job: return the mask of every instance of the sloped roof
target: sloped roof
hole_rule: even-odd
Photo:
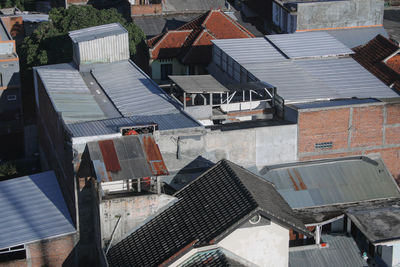
[[[292,216],[292,210],[275,189],[272,184],[244,169],[226,160],[222,160],[175,194],[178,199],[176,203],[159,214],[110,249],[107,258],[110,266],[149,266],[158,265],[168,261],[176,254],[194,246],[202,246],[215,243],[237,227],[239,222],[256,213],[261,213],[262,215],[303,233],[310,234],[303,224]]]
[[[261,172],[266,179],[275,184],[277,190],[289,204],[294,209],[299,209],[359,202],[400,197],[399,189],[394,180],[385,166],[382,159],[378,158],[373,160],[366,157],[351,157],[335,160],[324,160],[286,164],[265,167]]]
[[[210,249],[205,251],[198,252],[181,264],[182,267],[192,267],[211,266],[226,267],[230,266],[235,267],[242,267],[249,266],[251,264],[238,256],[222,248],[218,248],[214,249]]]
[[[0,249],[8,248],[49,238],[75,233],[76,231],[62,194],[56,177],[53,171],[49,171],[8,180],[0,182],[0,212],[2,216],[0,219]]]
[[[303,32],[287,34],[266,35],[266,38],[269,40],[285,54],[289,58],[295,59],[296,58],[319,57],[346,55],[353,54],[354,52],[327,32],[316,31],[314,32]]]
[[[177,29],[171,32],[175,33],[171,36],[180,36],[177,38],[169,37],[170,33],[169,32],[163,33],[148,40],[147,43],[150,48],[152,58],[165,58],[178,57],[185,63],[208,63],[211,58],[211,40],[215,39],[238,38],[244,38],[253,37],[255,36],[230,17],[220,10],[209,10],[195,19],[183,25]],[[190,51],[196,47],[201,47],[201,51],[196,50],[195,52]],[[165,54],[161,53],[161,49],[167,50],[171,51]],[[177,51],[172,51],[176,48],[180,49]],[[182,32],[179,34],[176,32]]]
[[[362,233],[374,244],[394,241],[398,241],[400,238],[400,200],[367,206],[354,207],[347,210],[346,214]]]
[[[108,140],[96,141],[87,143],[88,151],[95,170],[98,181],[114,181],[162,175],[167,175],[168,171],[166,167],[158,147],[151,134],[143,134],[145,135],[125,136]]]
[[[357,61],[360,64],[384,83],[389,86],[396,82],[400,81],[400,74],[395,71],[382,61],[397,51],[399,51],[399,46],[392,41],[388,39],[381,35],[378,35],[373,39],[366,44],[365,45],[353,48],[356,53],[352,55],[353,59]],[[395,84],[394,88],[400,91],[400,87]]]
[[[365,267],[369,265],[362,259],[360,250],[353,238],[343,235],[332,235],[322,234],[322,242],[327,242],[327,246],[322,248],[316,247],[311,248],[303,247],[298,247],[298,249],[289,250],[289,267],[315,267],[320,266],[331,267],[335,267],[339,266],[344,267]]]
[[[126,29],[118,23],[110,23],[112,24],[108,24],[91,27],[81,29],[69,32],[69,35],[72,41],[75,43],[97,39],[109,36],[118,35],[128,33]]]

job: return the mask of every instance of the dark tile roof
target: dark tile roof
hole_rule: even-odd
[[[174,195],[179,199],[175,204],[162,212],[114,246],[109,251],[107,258],[110,266],[152,266],[161,264],[169,261],[193,246],[202,246],[215,243],[235,229],[243,221],[248,217],[258,213],[302,233],[310,234],[303,224],[292,216],[292,212],[289,206],[276,191],[273,184],[226,160],[222,160]]]
[[[221,249],[213,249],[205,251],[199,252],[195,254],[190,258],[182,264],[182,267],[202,267],[200,266],[209,267],[226,267],[230,266],[234,267],[249,266],[239,262],[228,255],[227,255],[225,250]]]
[[[396,82],[396,81],[400,81],[400,75],[382,61],[400,49],[393,41],[386,38],[381,35],[377,35],[375,38],[370,41],[365,45],[353,48],[356,54],[351,55],[355,60],[384,83],[389,86]],[[400,90],[400,86],[399,88],[396,84],[392,87],[395,89]]]
[[[160,58],[168,58],[176,57],[186,64],[192,63],[196,64],[206,64],[210,62],[211,58],[211,40],[216,39],[245,38],[254,37],[254,35],[241,25],[225,13],[219,10],[211,10],[204,13],[193,20],[183,25],[176,30],[163,33],[148,40],[147,43],[151,51],[151,56],[153,59]],[[180,35],[179,40],[172,40],[172,35]]]

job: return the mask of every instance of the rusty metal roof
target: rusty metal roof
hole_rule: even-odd
[[[167,175],[168,171],[157,144],[151,134],[144,134],[146,135],[125,136],[108,140],[91,142],[87,143],[89,155],[94,167],[97,178],[100,181],[113,181],[140,178],[152,176]]]

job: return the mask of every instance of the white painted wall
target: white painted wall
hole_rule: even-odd
[[[398,244],[394,244],[392,248],[392,252],[393,256],[392,265],[395,266],[400,266],[400,243],[396,243]]]
[[[239,256],[251,262],[260,266],[288,266],[289,240],[289,230],[273,222],[269,225],[258,226],[246,228],[240,228],[231,233],[231,234],[218,243],[219,246],[226,249]]]

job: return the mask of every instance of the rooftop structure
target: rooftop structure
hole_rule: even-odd
[[[396,72],[396,64],[392,65],[388,65],[388,61],[395,56],[400,53],[399,45],[381,35],[378,35],[373,39],[366,44],[352,49],[356,52],[352,56],[354,60],[355,60],[384,83],[394,89],[400,91],[400,73]]]
[[[110,24],[102,25],[69,32],[69,35],[73,43],[73,54],[74,62],[79,66],[82,64],[106,63],[129,59],[129,47],[128,34],[127,30],[118,23],[112,23]]]
[[[381,199],[391,199],[400,197],[400,191],[381,159],[372,159],[365,157],[351,157],[334,160],[320,160],[307,162],[293,163],[265,167],[260,172],[267,180],[275,184],[277,190],[289,204],[294,209],[299,209],[347,204]]]
[[[166,209],[112,247],[106,255],[110,266],[131,265],[156,265],[176,260],[178,253],[182,253],[193,247],[199,247],[218,242],[238,227],[240,223],[246,221],[257,213],[262,216],[294,230],[309,235],[311,234],[300,221],[293,217],[291,209],[283,199],[276,191],[273,185],[242,168],[228,161],[224,160],[218,163],[175,194],[178,199],[176,203]]]
[[[382,245],[399,242],[400,238],[400,201],[396,201],[380,203],[368,206],[354,207],[346,210],[346,214],[362,233],[367,237],[369,241],[375,245]]]
[[[50,238],[58,237],[77,232],[72,221],[55,175],[52,171],[6,180],[0,182],[0,200],[2,204],[0,210],[4,217],[0,221],[1,226],[0,233],[0,249],[8,248]]]
[[[81,63],[78,69],[73,63],[43,66],[35,68],[37,74],[56,111],[62,118],[70,135],[76,137],[104,134],[120,133],[120,127],[142,124],[159,124],[159,130],[196,127],[200,126],[197,122],[181,110],[178,104],[161,89],[142,71],[129,59],[129,51],[126,30],[116,23],[94,27],[93,31],[86,29],[75,31],[70,34],[76,48],[75,63]],[[114,39],[118,43],[126,41],[123,46],[118,46],[123,50],[107,50],[106,48]],[[95,54],[105,49],[109,52]],[[107,53],[114,53],[110,57]]]
[[[239,82],[248,81],[261,81],[266,82],[277,88],[277,94],[283,98],[286,104],[345,98],[385,98],[398,97],[397,93],[392,90],[372,75],[354,60],[348,56],[354,53],[339,41],[327,33],[320,32],[309,32],[281,35],[272,35],[261,38],[234,40],[213,40],[213,65],[217,66],[224,71],[224,75],[227,75]],[[240,68],[244,68],[246,72],[243,77],[231,74],[225,70]],[[220,74],[210,66],[209,70],[219,79]],[[245,51],[240,48],[244,46],[248,49]],[[226,56],[228,60],[221,61]]]
[[[336,266],[351,267],[363,267],[368,266],[367,262],[362,259],[360,250],[352,237],[341,235],[333,235],[323,234],[322,237],[323,242],[325,242],[325,246],[323,247],[316,245],[292,248],[289,253],[289,267],[325,266],[334,267]]]
[[[165,32],[150,39],[147,42],[150,49],[151,59],[178,58],[184,64],[208,64],[211,60],[211,40],[217,39],[238,38],[244,38],[253,37],[255,36],[230,17],[220,10],[210,10],[193,20],[183,25],[175,30]]]
[[[96,175],[99,182],[104,182],[139,178],[162,175],[167,175],[168,171],[166,167],[158,147],[151,134],[146,134],[142,135],[138,135],[126,136],[109,140],[105,140],[94,142],[89,142],[87,145],[90,159],[93,164]]]

